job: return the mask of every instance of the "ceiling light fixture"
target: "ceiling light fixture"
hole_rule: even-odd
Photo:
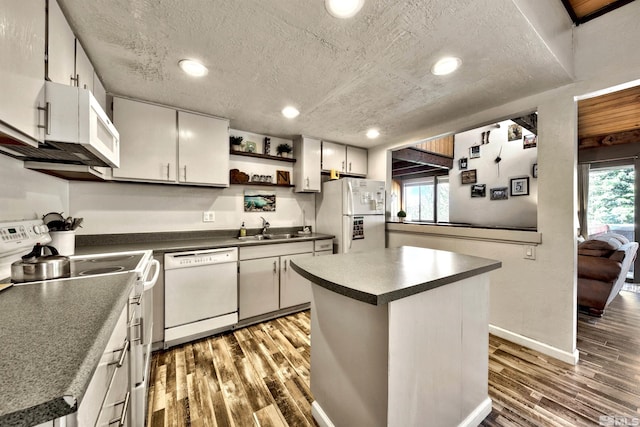
[[[462,59],[455,57],[446,57],[441,59],[435,63],[431,70],[432,74],[437,75],[446,75],[451,73],[458,69],[462,63]]]
[[[380,132],[376,129],[369,129],[366,134],[366,135],[369,139],[373,139],[377,138],[380,134]]]
[[[198,77],[202,77],[208,73],[208,69],[204,65],[197,61],[188,59],[183,59],[178,62],[178,64],[183,71],[191,76]]]
[[[328,12],[333,16],[339,18],[345,19],[350,18],[356,15],[360,10],[364,4],[364,0],[325,0],[325,6]]]
[[[286,106],[282,111],[283,116],[287,118],[292,119],[298,116],[300,113],[296,108],[291,106]]]

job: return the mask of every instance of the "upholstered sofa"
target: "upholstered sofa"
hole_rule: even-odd
[[[595,316],[602,316],[606,307],[617,296],[625,281],[628,272],[635,258],[638,247],[638,242],[631,242],[623,236],[615,233],[606,233],[591,238],[578,245],[578,282],[577,296],[579,309]]]

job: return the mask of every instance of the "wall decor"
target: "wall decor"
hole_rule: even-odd
[[[254,153],[256,152],[256,143],[252,141],[246,141],[245,143],[244,150],[245,152]]]
[[[535,178],[539,177],[538,176],[538,167],[537,163],[534,163],[532,169],[532,176]]]
[[[464,158],[459,159],[459,169],[463,170],[468,168],[468,160],[466,157],[462,157]]]
[[[490,200],[507,200],[508,198],[508,187],[497,187],[495,188],[491,188],[490,191]]]
[[[277,170],[276,172],[277,180],[277,184],[282,185],[289,185],[290,183],[290,175],[289,171],[283,171]]]
[[[524,136],[523,141],[523,149],[533,148],[537,146],[537,136],[532,134]]]
[[[471,197],[486,197],[486,184],[475,184],[471,186]]]
[[[272,212],[276,210],[276,195],[272,193],[268,192],[250,191],[244,191],[244,212]]]
[[[264,154],[268,155],[270,154],[271,144],[271,138],[269,137],[265,137],[264,140],[263,148]]]
[[[529,195],[529,177],[523,177],[521,178],[513,178],[510,180],[511,196],[522,196]]]
[[[478,145],[474,146],[472,146],[469,148],[470,152],[469,157],[473,159],[474,158],[480,158],[480,146]]]
[[[508,126],[508,141],[518,140],[522,139],[522,129],[521,125],[513,124]]]
[[[473,170],[469,170],[461,172],[461,183],[464,184],[473,184],[477,182],[477,171],[478,170],[474,169]]]

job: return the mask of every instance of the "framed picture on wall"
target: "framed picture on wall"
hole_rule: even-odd
[[[523,141],[523,149],[533,148],[537,146],[537,136],[532,134],[524,136]]]
[[[475,170],[469,170],[461,172],[461,183],[464,184],[473,184],[477,182],[477,170],[473,169]]]
[[[486,197],[486,184],[475,184],[471,186],[471,196],[472,198],[481,197]]]
[[[472,146],[469,148],[470,152],[469,157],[472,159],[476,158],[480,158],[480,145],[475,145],[477,146]]]
[[[508,141],[511,141],[518,140],[522,139],[522,129],[521,125],[513,124],[508,126]]]
[[[498,187],[496,188],[491,188],[490,191],[490,200],[507,200],[508,198],[508,187]]]
[[[459,169],[463,170],[467,169],[468,165],[468,160],[466,157],[462,157],[464,158],[459,159]]]
[[[512,178],[510,181],[511,196],[522,196],[529,195],[529,177],[523,177],[521,178]]]
[[[533,178],[537,178],[538,176],[538,167],[537,163],[534,163],[532,169],[532,174]]]

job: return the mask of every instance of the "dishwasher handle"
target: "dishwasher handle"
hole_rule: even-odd
[[[222,264],[222,263],[237,262],[238,258],[238,250],[236,246],[231,248],[224,248],[192,251],[171,253],[166,253],[164,257],[165,265],[165,270],[181,268],[196,267],[205,265]]]

